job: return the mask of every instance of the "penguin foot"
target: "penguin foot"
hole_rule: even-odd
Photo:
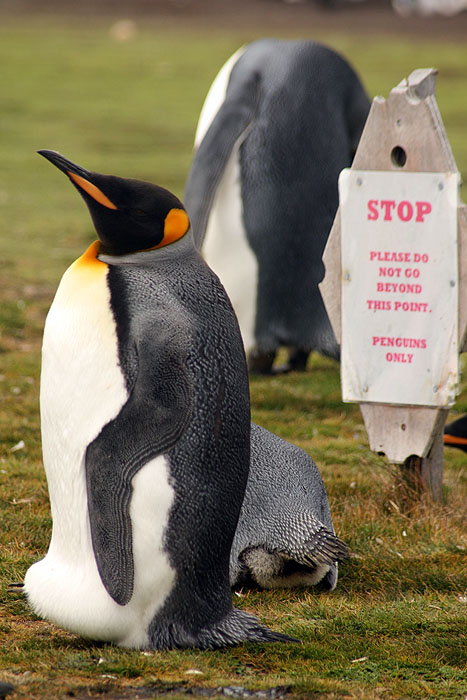
[[[310,351],[297,348],[292,348],[289,353],[288,361],[288,365],[291,371],[303,372],[306,371],[307,363]]]
[[[272,368],[271,373],[273,375],[280,375],[289,373],[294,369],[287,363],[288,364],[278,365]]]
[[[274,360],[276,355],[276,351],[270,352],[264,352],[255,348],[249,352],[247,360],[249,373],[259,375],[276,375],[288,373],[294,371],[301,372],[305,372],[310,351],[297,348],[291,348],[288,355],[288,359],[285,364],[273,366]]]
[[[204,650],[209,650],[238,644],[249,641],[258,642],[290,642],[299,643],[300,640],[281,633],[275,632],[266,627],[261,625],[255,617],[249,613],[233,608],[230,613],[215,625],[201,629],[194,633],[177,623],[173,623],[166,627],[152,630],[150,647],[161,650],[180,648],[196,648]]]
[[[276,353],[275,351],[269,352],[264,352],[255,348],[249,351],[247,358],[248,369],[250,374],[259,375],[271,375],[273,372],[273,364]]]

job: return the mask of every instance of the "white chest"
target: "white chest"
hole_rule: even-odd
[[[110,305],[110,295],[107,283],[107,266],[97,262],[91,269],[73,265],[64,275],[47,318],[44,334],[41,382],[41,419],[44,465],[47,477],[53,522],[52,538],[47,556],[28,570],[25,579],[25,589],[30,603],[38,614],[70,630],[92,638],[112,641],[131,646],[144,646],[148,624],[171,590],[175,576],[162,545],[164,533],[173,499],[173,488],[169,481],[168,463],[164,456],[157,457],[144,466],[133,479],[130,507],[135,575],[133,596],[127,606],[120,606],[111,599],[103,585],[97,569],[91,539],[86,486],[85,459],[86,448],[99,434],[103,426],[117,416],[128,397],[125,381],[119,366],[116,328]]]
[[[245,349],[250,350],[255,344],[254,332],[255,328],[257,288],[258,280],[258,265],[256,257],[247,241],[243,218],[240,184],[239,146],[236,145],[230,157],[218,187],[210,213],[202,252],[207,263],[219,277],[228,295],[236,313],[239,323]]]
[[[209,265],[219,277],[225,288],[235,310],[239,323],[245,348],[249,350],[254,344],[258,266],[256,258],[247,241],[244,225],[240,184],[239,147],[244,137],[242,133],[233,149],[219,183],[209,216],[202,252],[204,257]],[[195,139],[195,148],[199,146],[222,104],[225,99],[232,69],[246,49],[242,46],[222,67],[211,86],[203,106],[198,123]]]
[[[68,530],[76,525],[70,517],[70,508],[82,522],[84,517],[83,503],[87,505],[82,493],[85,487],[83,465],[85,451],[89,443],[97,437],[103,426],[116,416],[127,399],[125,383],[118,362],[118,350],[115,324],[110,306],[110,298],[106,280],[106,266],[87,278],[80,274],[76,274],[72,266],[64,275],[47,318],[44,334],[41,381],[41,422],[44,464],[47,476],[56,536],[60,536],[59,522],[70,524],[64,533],[69,547],[71,534]],[[81,282],[82,288],[76,289]]]

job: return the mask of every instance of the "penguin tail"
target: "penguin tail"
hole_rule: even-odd
[[[300,558],[301,563],[313,566],[319,564],[333,564],[336,562],[343,561],[349,557],[349,551],[347,545],[331,531],[326,528],[322,527],[304,544],[304,551]]]
[[[300,640],[284,634],[276,632],[260,624],[256,618],[249,613],[234,608],[216,624],[199,630],[195,632],[188,630],[177,623],[172,623],[169,628],[152,630],[150,646],[157,649],[190,648],[196,648],[204,650],[210,650],[251,641],[260,643],[279,642],[283,643],[287,642],[300,643]]]

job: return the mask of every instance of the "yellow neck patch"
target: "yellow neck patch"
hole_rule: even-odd
[[[190,223],[187,213],[182,209],[174,208],[170,210],[165,219],[164,226],[164,236],[162,240],[158,245],[150,249],[156,249],[171,244],[185,235],[189,229]]]
[[[97,202],[106,207],[110,209],[117,210],[117,206],[96,186],[84,178],[72,172],[68,171],[67,173],[72,180],[83,190],[89,195]]]
[[[94,241],[78,259],[73,263],[72,267],[79,268],[80,272],[88,272],[92,273],[96,272],[100,272],[108,267],[106,263],[98,259],[98,255],[100,251],[100,241]]]
[[[109,268],[107,264],[97,258],[100,251],[100,242],[95,240],[79,258],[75,260],[65,272],[60,283],[61,297],[65,304],[67,299],[85,299],[89,298],[93,304],[92,295],[101,293],[95,291],[106,277]]]

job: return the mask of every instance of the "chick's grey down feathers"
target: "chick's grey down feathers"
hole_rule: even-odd
[[[230,578],[232,587],[250,580],[263,587],[274,587],[296,585],[312,585],[321,581],[329,588],[333,589],[337,581],[337,562],[348,557],[347,547],[334,533],[326,490],[314,461],[302,450],[252,422],[251,429],[251,447],[250,470],[246,491],[231,551],[230,562]]]

